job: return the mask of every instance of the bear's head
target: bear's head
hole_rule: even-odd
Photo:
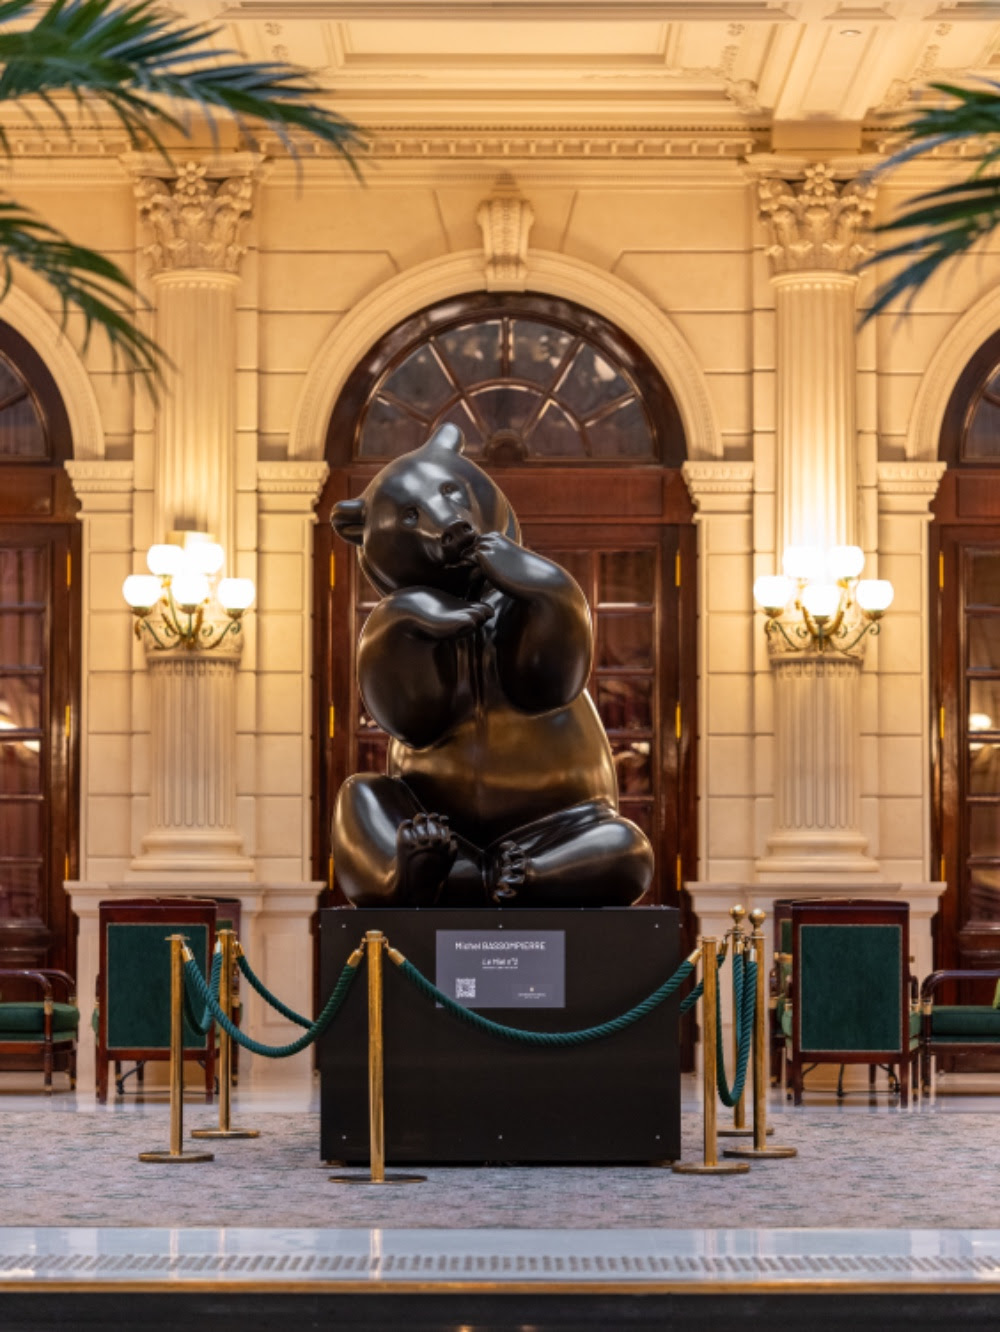
[[[423,446],[385,465],[359,498],[337,502],[331,517],[332,528],[342,537],[360,547],[361,567],[372,584],[383,594],[407,587],[431,587],[465,597],[479,574],[467,555],[477,535],[497,531],[516,541],[520,540],[518,525],[508,501],[488,474],[463,455],[464,439],[456,426],[445,424]]]

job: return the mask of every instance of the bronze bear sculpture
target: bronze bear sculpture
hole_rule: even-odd
[[[508,502],[490,476],[462,454],[463,438],[455,426],[444,425],[421,447],[386,465],[359,497],[336,504],[331,523],[340,536],[360,547],[360,566],[381,597],[362,631],[358,656],[359,684],[368,713],[390,736],[387,775],[361,774],[347,778],[337,795],[332,830],[337,881],[356,906],[623,906],[637,902],[652,882],[653,854],[644,832],[617,813],[617,785],[611,749],[586,687],[593,645],[589,609],[581,589],[561,566],[521,546],[518,524]]]

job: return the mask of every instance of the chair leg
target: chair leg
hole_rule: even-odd
[[[98,1052],[97,1061],[97,1100],[101,1103],[106,1103],[108,1099],[109,1081],[109,1059]]]
[[[792,1060],[791,1065],[793,1096],[793,1101],[794,1105],[798,1106],[802,1104],[802,1100],[804,1085],[802,1063],[798,1060]]]
[[[877,1066],[874,1064],[869,1064],[868,1069],[868,1078],[870,1090],[874,1090],[876,1083]]]

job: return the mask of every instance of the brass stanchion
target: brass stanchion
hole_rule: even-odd
[[[716,940],[712,938],[701,938],[702,953],[703,1004],[702,1041],[704,1115],[704,1159],[700,1162],[679,1162],[672,1165],[673,1172],[688,1174],[727,1174],[744,1173],[750,1168],[746,1162],[729,1161],[723,1162],[718,1161],[716,1089],[717,997],[718,987],[716,951]]]
[[[737,965],[743,966],[742,959],[746,950],[752,946],[751,941],[742,934],[742,922],[746,914],[744,907],[738,904],[729,909],[734,922],[733,928],[730,932],[733,940],[734,972]],[[746,1095],[744,1090],[733,1110],[733,1126],[726,1128],[719,1128],[718,1133],[719,1137],[753,1137],[754,1129],[746,1125],[745,1119],[746,1105]],[[734,1068],[738,1060],[739,1052],[740,1018],[736,1001],[736,988],[734,983],[732,994],[733,1050]],[[767,1133],[773,1133],[773,1128],[768,1128]]]
[[[368,931],[365,937],[368,972],[368,1071],[370,1151],[370,1176],[330,1175],[330,1182],[379,1185],[402,1183],[423,1182],[426,1176],[411,1174],[385,1174],[384,1122],[384,1070],[382,962],[386,940],[381,931]]]
[[[193,1130],[190,1136],[197,1139],[254,1138],[259,1136],[258,1130],[231,1127],[232,1039],[225,1029],[220,1028],[219,1045],[219,1123],[217,1128],[205,1128]],[[228,1018],[232,1020],[234,1006],[233,1001],[233,982],[235,955],[235,932],[230,929],[223,929],[217,932],[222,954],[219,990],[219,1006]]]
[[[765,1158],[789,1158],[797,1155],[797,1148],[767,1144],[767,1101],[769,1084],[768,1067],[768,1048],[765,1015],[764,937],[762,927],[766,914],[760,909],[751,912],[750,918],[755,928],[751,940],[757,966],[756,987],[756,1004],[754,1016],[754,1071],[753,1076],[754,1098],[754,1133],[753,1144],[741,1144],[725,1150],[724,1155],[728,1157]]]
[[[138,1158],[141,1162],[164,1163],[181,1163],[210,1161],[214,1159],[213,1153],[202,1151],[183,1151],[183,971],[185,944],[185,936],[178,934],[167,936],[171,946],[171,1029],[169,1071],[170,1085],[170,1147],[168,1151],[141,1152]]]

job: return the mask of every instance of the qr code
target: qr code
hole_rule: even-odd
[[[476,982],[475,978],[458,978],[456,981],[456,998],[461,999],[474,999],[476,996]]]

